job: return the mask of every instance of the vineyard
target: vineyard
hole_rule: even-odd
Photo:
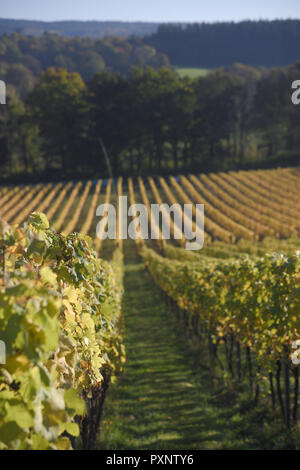
[[[155,288],[157,320],[165,308],[185,333],[186,342],[196,345],[210,372],[226,389],[246,396],[252,407],[264,407],[271,423],[275,419],[279,424],[281,433],[292,437],[294,449],[300,447],[296,437],[298,428],[299,374],[297,342],[300,338],[300,171],[297,167],[284,169],[247,171],[166,177],[68,182],[0,187],[0,339],[6,344],[6,363],[0,366],[0,449],[89,449],[110,445],[104,434],[110,432],[110,419],[120,422],[120,410],[114,419],[115,391],[125,382],[130,389],[138,382],[138,362],[129,339],[134,327],[126,302],[132,307],[139,276],[150,276],[141,289]],[[180,222],[182,214],[177,205],[191,204],[190,224],[194,232],[200,229],[197,224],[199,204],[205,204],[204,247],[200,250],[185,250],[186,235]],[[127,196],[129,205],[142,204],[147,208],[152,237],[146,238],[139,225],[138,210],[127,217],[138,235],[134,240],[127,240],[122,225],[126,217],[119,196]],[[105,238],[109,219],[96,215],[99,204],[112,204],[116,209],[115,239]],[[161,220],[169,225],[171,237],[165,240],[159,223],[150,218],[152,204],[176,205],[170,219],[166,206],[161,206]],[[144,304],[135,319],[151,331],[156,325],[143,315]],[[134,255],[145,271],[132,271],[127,259]],[[138,401],[147,403],[149,390],[143,388]],[[202,437],[198,441],[191,436],[194,448],[202,448]],[[161,439],[156,448],[168,448],[168,442]],[[165,402],[159,402],[162,409],[172,398],[166,395]],[[176,413],[177,421],[185,428],[180,416]],[[188,369],[181,372],[187,382]],[[126,417],[124,426],[132,426]],[[167,355],[163,367],[168,368]],[[161,322],[170,322],[165,315]],[[133,420],[139,419],[130,411]],[[159,341],[166,341],[157,333]],[[198,429],[196,421],[191,429]]]

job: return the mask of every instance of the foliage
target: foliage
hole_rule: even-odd
[[[114,175],[133,175],[145,174],[211,171],[273,165],[289,165],[291,159],[296,162],[300,142],[298,106],[291,106],[291,83],[299,78],[299,68],[297,64],[282,69],[266,70],[256,69],[240,64],[217,70],[197,79],[182,77],[165,67],[156,70],[152,67],[144,67],[141,63],[127,74],[117,73],[112,74],[101,66],[96,66],[89,81],[85,84],[86,75],[75,72],[62,60],[58,60],[56,68],[50,68],[41,74],[23,104],[15,94],[13,85],[8,85],[8,105],[0,107],[0,164],[3,176],[41,178],[41,172],[44,179],[65,177],[109,177],[107,166],[98,138],[104,142]],[[95,54],[83,54],[90,65],[85,65],[85,72],[95,61]]]
[[[211,343],[217,345],[221,342],[227,342],[228,338],[237,342],[240,348],[247,348],[256,356],[258,375],[261,379],[262,371],[273,372],[281,362],[286,365],[293,352],[292,344],[298,338],[300,326],[299,320],[300,256],[299,252],[289,255],[277,253],[267,254],[260,258],[243,257],[236,259],[219,260],[199,257],[193,262],[184,262],[162,257],[150,249],[142,247],[140,251],[145,263],[154,279],[161,289],[177,303],[180,308],[188,312],[195,320],[203,325]],[[289,383],[285,382],[285,397],[287,401],[285,406],[289,408]],[[286,416],[290,413],[285,410],[285,423],[289,425]]]
[[[88,398],[91,390],[101,389],[104,371],[108,375],[117,373],[123,357],[117,326],[120,320],[120,293],[111,266],[96,257],[89,238],[73,233],[66,237],[49,228],[49,222],[43,213],[33,213],[23,227],[9,226],[1,220],[0,250],[1,254],[0,304],[0,323],[1,339],[6,343],[7,361],[0,369],[0,446],[4,449],[59,449],[72,448],[68,436],[79,436],[79,428],[74,416],[84,416],[86,412],[83,397]]]
[[[52,67],[58,67],[66,68],[69,73],[77,72],[87,81],[95,74],[103,71],[118,72],[128,75],[132,66],[144,67],[148,65],[156,68],[170,65],[166,55],[161,54],[138,38],[130,40],[120,37],[101,38],[96,39],[75,37],[71,38],[60,36],[56,34],[46,33],[40,37],[35,37],[31,34],[27,35],[17,32],[13,32],[9,35],[5,34],[0,36],[0,78],[16,88],[18,95],[22,98],[31,90],[41,73]],[[0,32],[2,27],[0,19]]]

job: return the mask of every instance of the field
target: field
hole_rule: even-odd
[[[211,69],[198,68],[188,68],[178,67],[175,69],[178,74],[179,74],[180,77],[185,77],[196,78],[203,77],[210,73],[211,71]]]
[[[96,225],[99,220],[95,215],[95,210],[98,205],[104,203],[116,204],[116,194],[128,196],[128,201],[137,203],[142,202],[147,206],[152,203],[166,202],[170,204],[177,203],[205,204],[205,246],[200,255],[209,255],[223,250],[224,256],[237,256],[244,252],[251,254],[261,254],[267,250],[294,247],[294,239],[298,238],[300,229],[299,210],[300,173],[298,169],[219,173],[185,177],[156,178],[139,179],[133,184],[131,179],[127,181],[120,179],[116,187],[116,182],[109,180],[69,182],[1,187],[1,203],[0,216],[9,223],[20,224],[34,211],[44,212],[54,228],[67,234],[74,231],[89,235],[96,240]],[[101,255],[102,243],[98,239],[95,246]],[[184,246],[184,237],[178,241],[178,246]],[[171,232],[177,229],[172,223]],[[193,212],[193,220],[195,215],[195,206]]]
[[[300,168],[192,175],[164,178],[148,178],[67,182],[0,188],[0,217],[12,224],[23,224],[33,211],[44,212],[53,228],[67,236],[74,231],[92,237],[96,252],[113,266],[116,282],[124,285],[122,308],[126,361],[122,374],[118,373],[109,388],[104,408],[101,431],[97,438],[97,447],[108,449],[234,449],[299,448],[297,417],[298,413],[299,378],[298,364],[291,361],[294,340],[299,339],[300,239]],[[170,222],[171,240],[164,240],[159,224],[151,226],[156,239],[142,240],[121,239],[122,227],[116,226],[116,241],[96,238],[96,228],[100,218],[95,216],[98,204],[110,203],[118,208],[117,213],[122,216],[118,200],[121,195],[128,197],[129,204],[142,203],[148,208],[153,204],[192,204],[191,226],[196,230],[197,212],[196,204],[204,204],[205,212],[204,248],[198,251],[184,250],[186,239],[177,218],[173,215]],[[107,229],[105,221],[98,225],[98,235]],[[138,228],[138,219],[133,215],[132,222]],[[162,210],[162,218],[167,220],[167,213]]]

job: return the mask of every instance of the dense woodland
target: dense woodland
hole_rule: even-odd
[[[300,77],[300,63],[289,67],[269,70],[252,68],[240,64],[215,71],[200,79],[181,78],[169,69],[134,68],[129,76],[105,72],[94,75],[92,79],[85,82],[80,74],[63,69],[50,68],[41,75],[32,91],[22,101],[15,92],[9,96],[7,105],[0,108],[0,164],[2,177],[17,181],[85,177],[107,177],[108,173],[104,156],[99,143],[99,137],[103,140],[110,159],[114,176],[120,175],[159,174],[192,172],[290,164],[296,163],[300,158],[300,107],[291,103],[291,82]]]
[[[207,24],[203,23],[197,23],[188,25],[164,24],[160,25],[157,32],[146,38],[145,42],[158,50],[168,55],[172,64],[184,67],[199,67],[210,68],[228,65],[238,62],[254,66],[278,67],[294,63],[299,57],[300,31],[300,20],[275,20],[273,21],[245,21],[237,23],[232,22]]]
[[[59,55],[57,49],[61,49],[60,54],[66,56],[73,62],[71,50],[79,51],[78,41],[80,37],[97,39],[109,37],[126,38],[133,47],[137,39],[142,39],[144,45],[154,47],[158,52],[166,54],[174,66],[212,68],[229,65],[238,62],[254,66],[277,67],[291,64],[299,59],[300,27],[300,20],[253,21],[186,24],[129,22],[66,21],[52,22],[0,19],[0,36],[9,35],[16,31],[24,35],[35,37],[42,37],[44,33],[64,36],[62,37],[77,39],[77,43],[69,43],[68,47],[56,40],[57,50],[54,56]],[[99,44],[90,41],[82,43],[83,50],[87,48],[101,55],[106,62],[107,60],[99,49]],[[24,53],[40,60],[36,55],[40,47],[33,42],[33,47]],[[48,66],[62,65],[51,62]],[[129,47],[126,43],[125,50]]]
[[[0,166],[2,179],[23,181],[91,176],[104,177],[108,175],[107,165],[98,139],[103,141],[111,162],[114,176],[127,175],[209,171],[294,164],[300,159],[300,107],[291,103],[292,81],[300,79],[300,63],[296,62],[300,33],[300,21],[287,21],[227,23],[188,25],[161,25],[156,33],[143,37],[107,37],[100,39],[81,37],[70,38],[47,32],[40,37],[24,35],[19,32],[0,36],[0,78],[7,83],[7,106],[0,106]],[[201,78],[180,77],[172,68],[173,64],[213,67],[224,64]],[[261,65],[257,67],[242,64],[241,62]]]
[[[9,35],[0,36],[0,76],[8,85],[13,86],[19,97],[24,98],[33,88],[42,72],[51,67],[63,67],[69,72],[78,72],[84,80],[88,80],[94,75],[103,71],[118,72],[124,75],[129,75],[132,66],[159,68],[163,66],[169,66],[169,61],[166,55],[157,52],[153,47],[143,43],[142,38],[135,38],[130,41],[120,37],[115,37],[95,40],[90,38],[67,38],[55,34],[45,33],[41,38],[28,36],[16,32]]]

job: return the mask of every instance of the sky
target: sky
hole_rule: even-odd
[[[0,0],[0,18],[7,18],[42,20],[46,21],[65,20],[104,20],[127,21],[170,22],[190,22],[239,21],[245,19],[251,19],[300,18],[300,0],[83,0]]]

